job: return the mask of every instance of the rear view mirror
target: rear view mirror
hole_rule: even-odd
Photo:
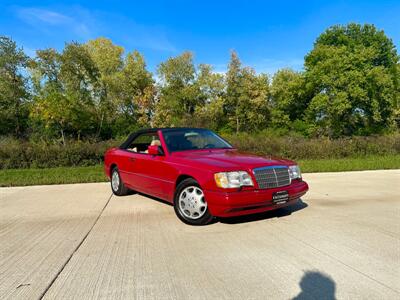
[[[164,155],[164,153],[162,147],[157,145],[152,145],[148,146],[148,154],[153,155]]]

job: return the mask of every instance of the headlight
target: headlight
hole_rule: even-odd
[[[214,174],[215,181],[217,186],[223,188],[238,188],[242,186],[253,186],[253,184],[252,180],[250,176],[247,172],[243,171],[236,171],[232,172],[223,172]]]
[[[301,172],[299,166],[295,165],[291,166],[289,166],[289,174],[291,179],[299,179],[297,178],[301,179]]]

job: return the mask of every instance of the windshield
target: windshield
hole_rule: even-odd
[[[175,129],[173,130],[168,130],[163,132],[164,138],[169,151],[172,152],[189,150],[202,149],[221,149],[232,148],[232,146],[225,141],[215,133],[209,130],[203,129]]]

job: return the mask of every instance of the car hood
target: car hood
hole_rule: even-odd
[[[217,150],[202,150],[175,152],[174,156],[179,159],[194,164],[204,165],[213,169],[224,170],[228,171],[231,170],[236,170],[243,169],[241,170],[251,169],[259,167],[279,165],[291,165],[295,163],[289,160],[268,156],[261,156],[249,153],[239,151],[235,149],[219,149]]]

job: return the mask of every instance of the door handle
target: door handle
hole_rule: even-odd
[[[137,159],[132,157],[128,159],[131,160],[129,161],[133,162]]]

